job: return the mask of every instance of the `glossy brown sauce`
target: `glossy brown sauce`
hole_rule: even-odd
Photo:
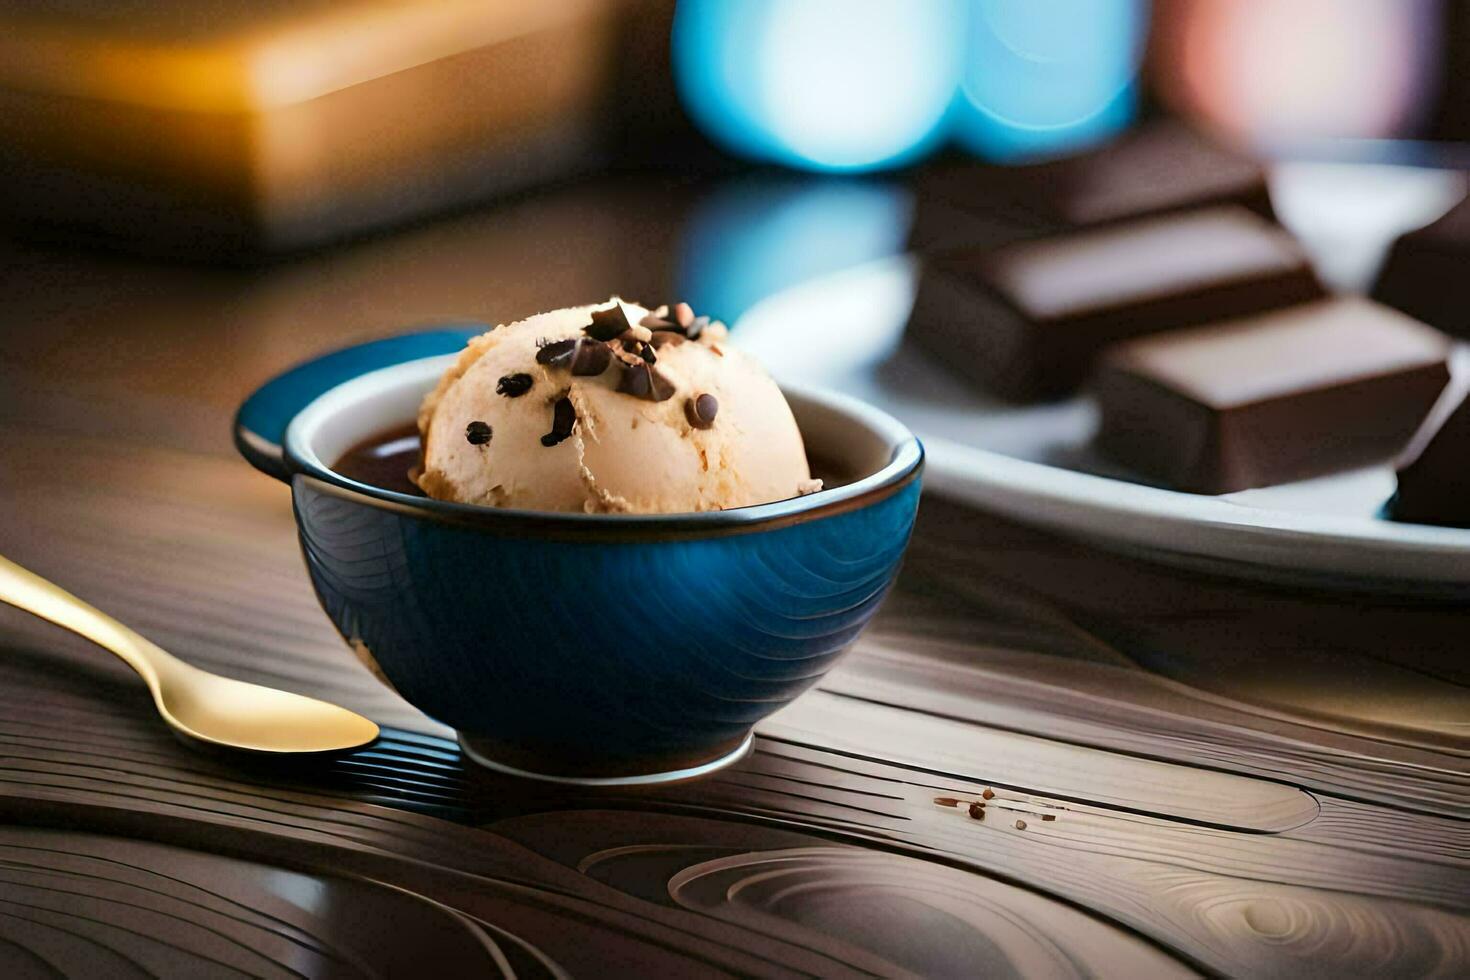
[[[365,484],[401,493],[424,496],[423,492],[408,476],[420,463],[421,444],[416,424],[408,423],[373,435],[354,445],[335,462],[333,469],[342,475]],[[813,476],[821,478],[828,489],[852,482],[859,476],[851,471],[809,452],[809,461]]]
[[[333,469],[342,475],[359,482],[384,489],[424,497],[423,491],[409,478],[409,473],[420,464],[421,442],[416,424],[411,422],[376,434],[354,445],[334,464]]]

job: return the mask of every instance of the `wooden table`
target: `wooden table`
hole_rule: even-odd
[[[354,661],[316,606],[296,549],[287,491],[232,456],[226,424],[237,401],[260,379],[309,354],[446,314],[495,319],[610,294],[670,296],[673,243],[699,188],[611,177],[264,270],[190,269],[13,244],[0,248],[0,551],[121,617],[169,649],[211,670],[335,699],[386,725],[381,743],[340,759],[279,766],[200,754],[172,741],[128,669],[71,637],[0,607],[0,976],[586,975],[1331,976],[1470,975],[1470,683],[1463,602],[1365,595],[1334,599],[1182,573],[1120,558],[926,497],[906,573],[873,627],[820,687],[760,727],[754,755],[710,779],[661,789],[576,791],[506,781],[466,766],[446,731],[380,686]]]

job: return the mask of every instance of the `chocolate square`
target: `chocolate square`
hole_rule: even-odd
[[[1402,235],[1392,246],[1380,274],[1373,294],[1376,299],[1453,335],[1470,338],[1470,225],[1470,199],[1466,199],[1430,225]]]
[[[922,172],[917,185],[916,218],[910,238],[911,248],[924,251],[970,245],[995,245],[1019,238],[1217,204],[1236,203],[1269,218],[1273,216],[1265,173],[1261,165],[1174,120],[1162,119],[1142,124],[1109,143],[1070,157],[1020,166],[1003,166],[969,161],[937,165]]]
[[[1132,341],[1107,352],[1093,386],[1102,413],[1097,443],[1104,452],[1141,473],[1177,489],[1214,494],[1295,481],[1390,459],[1403,448],[1448,382],[1449,341],[1438,332],[1387,307],[1361,298],[1332,298],[1260,315]]]
[[[1452,391],[1447,392],[1401,456],[1398,465],[1397,492],[1388,510],[1395,520],[1470,528],[1470,378],[1462,378]]]
[[[1318,298],[1324,294],[1303,250],[1288,232],[1245,209],[1232,204],[1015,243],[995,249],[969,249],[932,257],[925,266],[909,327],[909,337],[964,375],[997,394],[1020,401],[1069,394],[1084,380],[1098,352],[1109,344],[1140,335],[1242,315]]]

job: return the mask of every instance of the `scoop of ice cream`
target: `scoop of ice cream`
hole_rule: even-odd
[[[606,304],[557,310],[499,327],[472,340],[422,404],[418,421],[424,450],[418,485],[431,497],[475,504],[552,511],[668,513],[734,508],[788,498],[820,487],[811,477],[802,438],[783,395],[758,363],[726,344],[724,326],[695,316],[685,303],[650,310],[615,298]]]

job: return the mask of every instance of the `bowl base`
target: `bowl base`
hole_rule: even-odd
[[[458,732],[458,741],[466,757],[481,766],[499,773],[520,778],[563,784],[587,786],[630,786],[669,783],[693,778],[717,771],[742,759],[752,749],[753,733],[748,733],[735,748],[707,761],[690,766],[657,772],[602,776],[580,776],[532,771],[495,760],[489,753],[478,746],[474,737]]]

